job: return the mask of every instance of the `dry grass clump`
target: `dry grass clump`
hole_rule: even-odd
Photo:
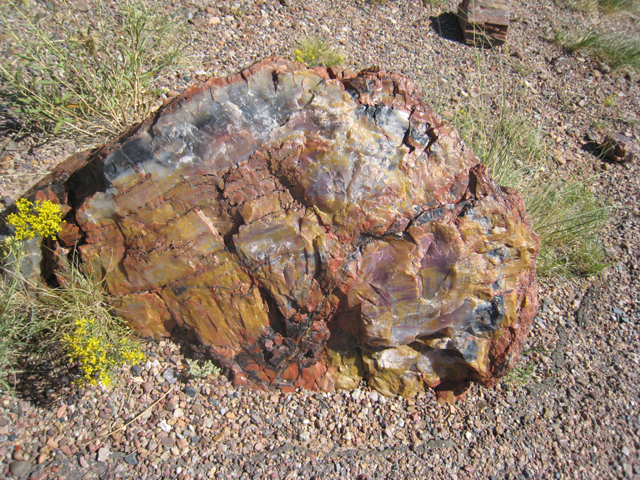
[[[445,5],[450,2],[448,1],[450,0],[422,0],[422,2],[423,6],[427,7],[428,6],[436,6],[440,7]]]
[[[628,11],[632,11],[637,9],[638,5],[636,0],[566,0],[566,5],[574,11],[589,12],[599,11],[606,14],[611,14]]]
[[[623,69],[640,70],[640,37],[636,31],[630,34],[608,31],[603,27],[605,16],[617,13],[624,14],[633,14],[639,10],[640,4],[637,0],[567,0],[567,5],[574,10],[585,12],[594,12],[598,17],[597,26],[588,28],[577,28],[565,25],[554,28],[554,35],[552,41],[562,47],[569,53],[583,52],[606,63],[614,69]]]
[[[183,46],[178,22],[162,13],[164,9],[154,2],[143,2],[139,0],[124,0],[113,13],[97,3],[92,11],[81,15],[69,8],[51,4],[45,24],[41,13],[35,12],[30,2],[17,1],[9,2],[0,10],[0,28],[9,34],[2,35],[5,40],[0,46],[3,60],[0,64],[0,99],[9,112],[20,119],[29,130],[43,130],[48,132],[91,135],[100,134],[116,135],[128,126],[147,117],[159,94],[157,79],[168,72],[177,62]]]
[[[637,0],[597,0],[597,4],[600,9],[604,12],[608,14],[615,13],[623,11],[632,11],[638,8],[638,4]]]
[[[17,213],[8,216],[8,223],[14,226],[17,232],[28,233],[20,238],[13,236],[4,238],[0,260],[0,384],[11,388],[22,364],[53,350],[68,357],[67,366],[77,366],[80,374],[78,381],[82,383],[110,385],[118,367],[126,363],[133,364],[141,362],[144,358],[132,336],[132,331],[119,319],[112,314],[103,295],[101,285],[94,275],[86,275],[76,264],[60,259],[64,268],[57,275],[60,288],[51,288],[41,283],[37,270],[40,259],[40,242],[43,237],[53,237],[59,230],[60,214],[58,205],[46,201],[34,206],[29,202],[23,202]],[[56,228],[51,228],[52,211],[58,209]],[[47,215],[39,215],[43,210]]]
[[[584,32],[571,35],[567,35],[560,32],[556,32],[555,39],[557,43],[565,48],[568,52],[573,53],[581,51],[585,51],[595,57],[606,63],[614,69],[618,69],[626,67],[637,70],[640,69],[640,37],[611,33],[601,33],[594,30],[589,30]]]
[[[326,41],[320,37],[306,37],[296,44],[293,49],[293,57],[295,61],[305,63],[311,67],[319,66],[328,67],[341,65],[344,61],[342,54],[337,49],[330,47]]]
[[[535,232],[540,236],[541,252],[538,263],[540,273],[546,275],[594,275],[600,273],[607,265],[603,258],[603,249],[599,242],[600,233],[606,227],[609,209],[590,193],[587,188],[591,179],[561,178],[554,174],[554,164],[541,140],[541,132],[530,125],[526,118],[509,108],[502,108],[500,115],[494,116],[481,98],[477,103],[458,109],[453,120],[465,141],[470,147],[491,170],[493,178],[501,185],[516,189],[522,194]]]
[[[78,383],[110,385],[119,366],[125,363],[134,364],[142,362],[144,358],[132,336],[132,331],[118,318],[114,316],[107,305],[99,282],[83,273],[78,267],[69,264],[66,272],[60,275],[64,285],[59,288],[49,288],[26,275],[20,270],[29,251],[21,251],[14,246],[5,258],[0,278],[0,383],[10,387],[15,375],[21,373],[19,366],[45,352],[51,354],[51,349],[56,349],[58,354],[70,358],[66,365],[79,367]],[[37,248],[36,241],[32,239],[30,247]]]

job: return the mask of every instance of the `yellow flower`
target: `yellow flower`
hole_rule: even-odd
[[[22,198],[17,201],[18,214],[11,214],[7,216],[7,222],[15,227],[15,235],[16,240],[32,239],[36,236],[40,236],[44,238],[50,237],[56,241],[56,235],[61,229],[60,225],[62,218],[62,213],[59,206],[47,200],[43,202],[37,201],[35,205],[27,199]]]
[[[130,338],[121,338],[115,342],[111,341],[114,333],[109,334],[99,328],[95,318],[86,319],[82,318],[74,322],[76,327],[72,334],[65,336],[64,340],[67,345],[69,357],[74,361],[78,362],[82,371],[82,376],[79,383],[87,383],[91,385],[101,384],[105,386],[111,385],[116,368],[126,363],[134,364],[144,362],[145,356]]]

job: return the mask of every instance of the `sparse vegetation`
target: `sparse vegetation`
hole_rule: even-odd
[[[533,376],[536,371],[536,367],[535,363],[529,360],[525,360],[523,359],[518,366],[513,367],[502,380],[504,384],[510,387],[519,387],[524,386],[535,380]]]
[[[598,7],[606,13],[614,13],[622,11],[627,11],[636,9],[638,5],[637,0],[597,0]]]
[[[598,10],[606,14],[611,14],[620,12],[633,10],[637,8],[637,2],[634,0],[566,0],[566,4],[572,9],[576,11],[586,12],[590,12]]]
[[[578,30],[564,26],[555,26],[553,41],[570,53],[584,52],[606,63],[614,69],[627,68],[636,70],[640,69],[640,37],[636,34],[628,34],[606,31],[599,25],[603,22],[598,22],[597,26]],[[616,13],[631,13],[637,11],[640,4],[634,0],[567,0],[567,5],[574,10],[586,12],[596,12],[600,15],[608,15]]]
[[[525,118],[505,106],[499,115],[493,116],[485,101],[479,101],[458,109],[453,120],[465,141],[490,169],[495,180],[501,185],[514,188],[522,194],[535,231],[540,236],[541,252],[538,263],[540,273],[547,275],[558,273],[566,275],[591,275],[599,273],[606,265],[598,239],[607,222],[608,208],[600,203],[587,189],[590,179],[557,178],[553,171],[554,167],[541,138],[541,132],[530,125]]]
[[[539,234],[542,246],[539,260],[540,272],[547,275],[554,274],[589,276],[599,274],[607,265],[603,258],[604,254],[600,240],[601,234],[608,222],[610,208],[597,199],[587,188],[591,178],[580,180],[574,177],[569,179],[553,178],[546,174],[539,182],[527,180],[522,189],[528,212],[533,222],[535,231]]]
[[[87,383],[93,385],[101,384],[107,386],[112,384],[116,368],[126,363],[133,365],[143,362],[145,357],[131,338],[131,331],[107,313],[99,321],[94,317],[82,318],[75,321],[71,333],[65,335],[64,340],[71,360],[78,363],[83,375],[79,378],[78,383]]]
[[[182,49],[179,23],[161,13],[164,9],[153,3],[131,0],[120,3],[116,12],[107,12],[99,3],[93,6],[99,11],[80,17],[73,14],[71,10],[52,8],[47,22],[57,25],[61,34],[40,26],[41,17],[33,14],[26,3],[11,2],[4,6],[0,15],[0,22],[5,25],[13,24],[12,35],[1,45],[3,61],[0,65],[0,97],[12,113],[23,121],[28,130],[43,130],[48,132],[91,135],[104,133],[112,135],[119,134],[125,127],[146,117],[159,94],[156,80],[176,64]]]
[[[594,30],[589,30],[578,34],[568,35],[559,30],[555,34],[555,41],[569,52],[574,53],[581,51],[585,51],[616,69],[627,67],[634,69],[640,69],[640,37],[635,37],[621,34],[601,33]]]
[[[34,251],[40,248],[35,237],[51,237],[59,231],[59,206],[46,201],[21,210],[9,219],[9,223],[17,227],[23,234],[22,238],[12,237],[5,239],[0,267],[0,384],[10,387],[22,364],[36,358],[45,350],[58,349],[62,355],[67,354],[80,370],[80,382],[110,384],[116,368],[125,363],[138,363],[144,359],[132,336],[132,331],[113,315],[107,306],[98,281],[80,271],[79,267],[71,262],[63,262],[64,269],[58,273],[58,281],[62,287],[53,289],[43,285],[30,274],[28,266]],[[54,218],[58,220],[54,229],[51,224]],[[25,207],[29,202],[21,202]]]
[[[427,7],[428,6],[443,6],[447,4],[449,0],[422,0],[422,2],[423,6]]]
[[[31,309],[33,299],[26,290],[27,280],[20,274],[25,258],[22,248],[22,242],[18,242],[12,239],[8,239],[3,246],[2,262],[3,266],[0,278],[0,384],[9,387],[9,376],[14,372],[20,356],[38,352],[43,348],[47,348],[47,343],[40,340],[44,333],[54,328],[53,322],[48,318],[38,318]]]
[[[186,357],[186,361],[189,367],[189,374],[195,378],[204,378],[210,376],[215,376],[220,375],[221,369],[214,364],[209,360],[204,360],[200,361],[187,358]]]
[[[305,63],[310,67],[319,66],[329,67],[341,65],[344,61],[342,54],[335,49],[330,47],[324,39],[319,37],[307,37],[295,45],[293,53],[293,57],[295,61]]]
[[[538,371],[539,359],[539,354],[548,354],[543,347],[532,347],[522,351],[519,361],[519,365],[510,370],[502,379],[502,383],[510,388],[516,388],[525,386],[532,383],[537,384],[541,383],[541,376]]]

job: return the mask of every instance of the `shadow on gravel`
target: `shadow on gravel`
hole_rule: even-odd
[[[214,365],[220,369],[222,374],[230,380],[232,380],[231,373],[222,364],[219,360],[211,356],[205,347],[200,346],[200,342],[195,332],[191,329],[177,326],[172,330],[171,339],[180,349],[180,354],[186,359],[194,360],[198,362],[210,361]],[[182,381],[187,384],[190,374],[182,375]]]
[[[452,12],[445,12],[436,17],[431,15],[430,19],[432,27],[439,36],[445,39],[464,44],[464,39],[459,25],[457,13]]]
[[[23,360],[18,366],[12,378],[10,378],[10,383],[17,397],[31,401],[34,405],[49,406],[61,398],[73,397],[72,386],[72,381],[78,374],[77,367],[69,368],[69,359],[62,349],[52,348],[42,354]]]
[[[587,141],[589,142],[583,144],[581,148],[583,151],[601,159],[601,151],[600,151],[598,143],[593,141]]]

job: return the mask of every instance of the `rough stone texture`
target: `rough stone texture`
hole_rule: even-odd
[[[609,134],[599,148],[602,153],[609,161],[619,163],[626,163],[631,162],[640,157],[640,146],[629,138],[621,134]]]
[[[518,193],[497,186],[454,129],[423,103],[420,91],[406,77],[369,69],[355,76],[337,70],[313,69],[273,56],[231,77],[210,80],[187,90],[138,127],[99,149],[71,157],[34,188],[32,195],[60,200],[69,210],[55,253],[64,254],[76,244],[87,267],[100,271],[119,314],[142,335],[160,337],[172,334],[198,343],[234,375],[235,383],[265,383],[289,390],[298,387],[327,390],[354,387],[364,378],[381,393],[411,395],[426,385],[459,394],[471,380],[490,386],[516,361],[538,306],[535,261],[539,246]]]
[[[509,26],[510,8],[510,4],[509,0],[463,0],[458,7],[458,18],[465,42],[469,45],[487,48],[495,47],[504,44]]]

